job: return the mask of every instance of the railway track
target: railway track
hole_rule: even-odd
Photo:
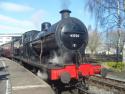
[[[125,82],[123,81],[118,80],[110,78],[104,78],[100,76],[92,76],[94,77],[90,77],[88,80],[88,83],[91,85],[93,85],[99,88],[102,88],[108,91],[114,92],[112,93],[114,94],[125,94]]]

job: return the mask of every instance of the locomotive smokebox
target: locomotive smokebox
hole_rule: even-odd
[[[61,15],[61,17],[62,19],[70,17],[70,15],[71,11],[67,9],[62,10],[60,11]]]

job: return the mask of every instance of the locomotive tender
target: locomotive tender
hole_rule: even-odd
[[[101,73],[101,66],[99,65],[93,65],[89,63],[84,63],[85,50],[88,40],[88,33],[86,28],[84,24],[78,19],[70,16],[71,11],[69,10],[62,10],[61,12],[60,10],[61,16],[62,16],[60,21],[51,26],[51,24],[47,22],[45,22],[41,25],[42,29],[41,31],[37,31],[35,30],[29,31],[23,34],[21,39],[10,42],[11,46],[10,44],[9,50],[11,54],[10,58],[14,58],[19,60],[25,62],[26,65],[30,66],[30,67],[33,71],[37,73],[38,71],[43,75],[43,79],[47,80],[53,87],[55,87],[59,85],[58,90],[61,90],[60,85],[64,87],[76,87],[78,88],[79,83],[81,83],[80,87],[86,87],[85,80],[86,77]],[[2,49],[5,50],[3,45]],[[4,56],[6,56],[5,53]]]

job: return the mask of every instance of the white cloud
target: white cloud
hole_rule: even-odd
[[[27,20],[20,20],[9,17],[8,16],[0,15],[0,31],[3,31],[1,32],[5,31],[5,32],[9,30],[11,31],[9,32],[24,32],[35,29],[36,30],[35,26],[34,25],[31,21]],[[2,21],[5,25],[6,23],[6,26],[2,24]]]
[[[7,16],[1,15],[0,16],[0,22],[7,22],[5,23],[15,24],[21,26],[30,26],[34,24],[30,21],[26,20],[18,20]]]
[[[3,32],[11,32],[9,33],[14,32],[16,32],[14,33],[19,32],[23,32],[23,33],[30,30],[41,30],[41,23],[42,23],[44,19],[47,14],[47,12],[42,10],[38,10],[34,12],[29,18],[29,20],[21,20],[13,18],[9,16],[7,16],[0,14],[0,33]]]
[[[0,8],[4,10],[9,11],[21,12],[25,12],[33,10],[34,9],[29,6],[27,6],[19,4],[8,2],[1,2],[0,4]]]
[[[0,30],[1,28],[3,34],[3,32],[6,33],[10,32],[8,33],[13,32],[15,31],[15,33],[21,33],[25,32],[25,29],[18,27],[14,27],[10,26],[0,25]],[[1,32],[0,31],[0,33],[1,33]]]

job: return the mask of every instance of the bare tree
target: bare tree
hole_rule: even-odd
[[[125,6],[124,8],[125,4],[125,0],[88,0],[87,4],[86,5],[86,6],[91,13],[95,16],[96,20],[96,24],[99,25],[107,30],[107,29],[120,28],[124,28],[125,24],[125,20],[124,22],[125,16]]]
[[[118,54],[121,41],[120,38],[121,37],[120,30],[125,28],[125,19],[124,21],[125,17],[125,0],[88,0],[86,6],[91,13],[95,16],[96,22],[97,27],[98,25],[102,27],[105,31],[112,31],[117,30],[117,34],[118,36],[117,41],[116,45],[117,43],[117,54]]]
[[[108,40],[109,40],[107,44],[107,46],[109,46],[111,48],[117,49],[117,45],[118,47],[117,42],[119,37],[118,36],[117,31],[111,31],[109,32],[108,33]],[[119,52],[121,52],[123,48],[125,37],[125,32],[122,30],[120,30],[120,36],[121,34],[120,39],[121,41],[119,45]]]
[[[101,42],[100,39],[100,35],[98,31],[97,30],[96,28],[95,30],[89,29],[89,37],[88,48],[91,52],[93,55],[95,51],[96,53],[96,50],[99,46]]]

